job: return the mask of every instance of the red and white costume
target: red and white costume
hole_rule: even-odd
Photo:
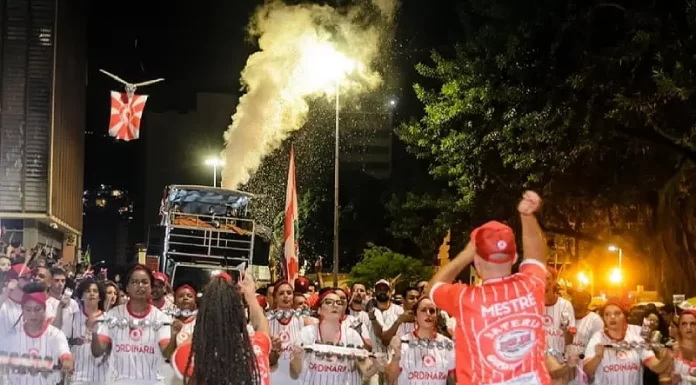
[[[16,302],[12,298],[8,298],[2,305],[0,308],[0,348],[3,345],[2,336],[14,330],[18,330],[22,322],[18,322],[22,315],[22,306],[20,302]],[[56,317],[59,301],[51,297],[46,300],[46,323],[51,324]]]
[[[498,279],[485,280],[481,285],[473,286],[462,284],[436,283],[431,290],[431,298],[436,306],[446,311],[456,319],[455,336],[456,340],[457,380],[459,385],[549,385],[551,381],[545,366],[545,332],[543,328],[544,298],[546,270],[543,264],[535,260],[527,259],[522,262],[518,273]]]
[[[411,332],[401,337],[402,343],[401,348],[399,366],[401,372],[398,381],[398,385],[446,385],[448,376],[454,372],[455,366],[455,356],[454,349],[450,350],[434,347],[424,347],[420,345],[413,347],[408,344],[409,341],[419,338],[416,332]],[[434,341],[447,344],[452,344],[451,340],[439,334],[438,333]]]
[[[381,325],[383,330],[389,330],[397,320],[404,312],[402,307],[393,303],[390,303],[389,307],[383,311],[376,308],[375,311],[375,315],[377,322]],[[373,343],[373,352],[388,352],[388,349],[382,343],[381,339],[376,339]]]
[[[69,327],[66,335],[70,338],[75,339],[77,338],[82,339],[82,344],[72,346],[71,349],[74,359],[75,365],[74,372],[71,378],[71,385],[82,384],[106,384],[110,378],[108,375],[110,366],[108,360],[104,357],[95,358],[92,353],[91,348],[92,335],[93,330],[87,327],[88,316],[81,311],[73,316],[73,322]],[[104,320],[104,314],[102,313],[95,319],[100,320]]]
[[[561,328],[563,320],[563,313],[567,316],[568,327],[576,327],[573,305],[567,300],[558,296],[555,304],[545,306],[544,327],[546,334],[546,347],[560,353],[565,353],[565,348],[566,346],[564,336],[565,332]]]
[[[694,383],[687,380],[686,377],[696,378],[696,361],[689,361],[678,355],[675,357],[673,367],[673,373],[677,374],[681,376],[681,381],[675,385],[691,385]]]
[[[320,358],[313,354],[305,354],[302,372],[300,378],[300,385],[358,385],[362,384],[362,375],[355,360],[346,359],[340,360],[336,357],[331,357],[323,356]],[[361,336],[345,322],[341,322],[339,341],[345,345],[353,345],[357,347],[363,347],[363,342]],[[320,324],[312,324],[303,328],[301,332],[301,342],[303,346],[312,345],[317,341],[323,341],[320,330]],[[277,385],[273,381],[272,385]]]
[[[17,332],[10,332],[2,341],[7,353],[15,353],[20,355],[27,355],[33,358],[39,358],[50,357],[54,360],[54,364],[58,365],[60,360],[68,359],[72,357],[70,352],[65,334],[60,330],[46,323],[44,330],[39,335],[31,335],[26,332],[23,327],[19,326]],[[45,377],[40,374],[24,373],[26,374],[9,373],[9,383],[13,385],[54,385],[61,381],[61,375],[58,370]]]
[[[415,331],[416,329],[415,322],[405,322],[400,325],[398,329],[397,328],[396,336],[400,338],[400,337],[405,336]]]
[[[584,354],[587,346],[591,338],[595,333],[600,332],[604,329],[604,324],[602,318],[597,314],[593,312],[589,312],[586,316],[576,320],[576,333],[574,337],[573,344],[568,347],[568,353],[577,355]],[[584,385],[583,376],[579,376],[573,375],[569,385]]]
[[[290,376],[290,371],[289,366],[291,359],[293,346],[301,342],[301,332],[305,324],[304,317],[293,317],[286,320],[271,319],[269,322],[270,332],[271,336],[278,336],[281,341],[281,352],[277,368],[271,375],[271,383],[274,385],[288,385],[297,384],[297,380],[293,380]]]
[[[624,351],[619,351],[609,348],[605,348],[603,357],[594,374],[594,384],[599,385],[643,385],[643,363],[656,357],[651,349],[635,349]],[[601,344],[607,345],[616,344],[622,341],[631,342],[645,342],[639,335],[635,334],[628,330],[623,340],[615,340],[608,336],[602,331],[595,333],[590,340],[585,351],[585,362],[595,357],[595,349],[596,345]]]
[[[157,330],[150,327],[134,328],[109,328],[107,323],[102,323],[98,329],[99,339],[112,343],[111,354],[113,367],[115,374],[114,384],[133,384],[148,385],[161,383],[162,377],[159,372],[164,361],[160,348],[167,345],[171,336],[171,325],[163,325]],[[162,324],[171,322],[169,317],[152,305],[143,316],[135,316],[129,309],[130,302],[124,305],[120,305],[107,312],[104,317],[107,321],[111,318],[120,319],[126,319],[131,322],[136,320],[142,322],[147,320],[152,323],[157,322]]]

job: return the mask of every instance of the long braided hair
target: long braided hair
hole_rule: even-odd
[[[192,376],[184,379],[186,384],[192,383],[199,385],[260,385],[260,377],[256,359],[247,330],[247,319],[242,299],[235,287],[222,277],[214,277],[204,290],[204,294],[196,319],[196,324],[192,339],[192,352],[184,373],[190,373],[192,363],[195,356]]]

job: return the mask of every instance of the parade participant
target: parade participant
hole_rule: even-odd
[[[52,282],[48,289],[48,293],[50,297],[58,301],[57,312],[53,325],[62,330],[67,334],[70,332],[75,314],[79,313],[80,309],[76,301],[69,296],[64,295],[67,281],[66,271],[61,268],[55,267],[51,269]]]
[[[175,300],[175,305],[179,312],[179,314],[174,315],[183,323],[182,330],[177,335],[177,345],[184,343],[192,337],[196,322],[196,314],[194,313],[197,308],[197,292],[192,286],[185,284],[176,288],[174,296]]]
[[[45,266],[45,263],[39,266],[36,260],[38,266],[33,270],[33,280],[43,285],[47,294],[52,284],[53,280],[52,274],[49,268]],[[60,303],[58,299],[48,296],[46,305],[46,309],[47,319],[55,326],[57,325],[56,321],[56,317]]]
[[[306,353],[302,347],[312,345],[316,342],[323,344],[327,344],[362,347],[362,339],[358,332],[348,326],[346,322],[340,322],[344,314],[341,309],[344,304],[334,290],[327,290],[320,294],[318,316],[319,314],[319,323],[306,326],[302,329],[301,340],[293,346],[292,360],[290,364],[290,373],[293,378],[300,378],[300,385],[323,385],[327,384],[360,385],[363,381],[376,373],[377,367],[371,359],[358,360],[347,358],[338,361],[335,357]]]
[[[261,307],[256,300],[256,286],[250,274],[246,273],[238,287],[232,284],[232,280],[221,276],[214,277],[204,290],[205,293],[197,317],[197,324],[191,341],[184,344],[177,349],[173,358],[173,364],[178,373],[186,378],[186,383],[193,385],[211,384],[222,385],[270,385],[269,362],[269,353],[271,346],[268,321]],[[248,326],[242,297],[248,306],[249,322]],[[249,360],[253,356],[257,359]]]
[[[455,259],[445,266],[441,267],[429,283],[429,295],[435,304],[456,318],[456,359],[457,383],[463,385],[508,384],[533,385],[550,385],[550,378],[545,365],[545,332],[543,328],[546,248],[546,243],[534,213],[539,209],[541,201],[536,193],[527,191],[518,206],[522,227],[522,237],[525,254],[518,273],[511,274],[512,266],[518,259],[514,233],[511,228],[498,222],[489,222],[473,231],[468,245]],[[483,281],[482,285],[472,286],[462,283],[452,284],[461,271],[473,262],[479,276]]]
[[[296,317],[293,308],[293,287],[286,281],[280,281],[275,284],[273,289],[275,309],[274,316],[269,320],[270,335],[281,340],[281,355],[278,361],[278,366],[276,370],[271,373],[271,383],[274,385],[287,385],[296,384],[297,381],[290,376],[290,364],[293,345],[300,342],[300,334],[303,327],[312,320],[301,317]]]
[[[81,311],[75,314],[67,334],[68,340],[75,362],[75,370],[71,379],[71,385],[86,384],[102,385],[108,382],[109,365],[107,357],[95,358],[91,350],[91,341],[94,325],[90,324],[89,320],[103,320],[103,300],[105,296],[104,288],[94,278],[88,278],[83,280],[77,288],[75,295],[82,303]]]
[[[438,311],[432,301],[426,297],[421,297],[409,312],[415,315],[415,322],[416,326],[414,330],[402,336],[394,336],[390,343],[390,348],[394,353],[386,369],[389,384],[410,385],[445,385],[454,381],[454,373],[455,361],[453,344],[452,340],[437,333],[437,315]]]
[[[555,269],[547,267],[545,295],[545,309],[544,326],[546,333],[546,348],[564,354],[566,345],[570,345],[573,341],[575,330],[575,316],[572,304],[567,299],[561,297],[557,288],[557,273]]]
[[[389,344],[395,336],[400,337],[408,334],[414,331],[415,327],[415,320],[413,308],[421,295],[421,292],[416,287],[410,287],[404,290],[404,303],[403,305],[404,313],[399,316],[392,326],[388,329],[383,331],[382,340],[386,346]]]
[[[94,357],[100,357],[110,350],[115,378],[114,385],[137,383],[141,385],[161,384],[162,379],[159,372],[164,359],[168,359],[176,347],[176,337],[181,328],[181,322],[174,321],[150,303],[154,275],[145,265],[136,265],[126,276],[127,293],[130,300],[124,305],[120,305],[112,309],[104,315],[104,320],[93,333],[91,347]],[[87,327],[92,327],[96,322],[95,317],[90,317]]]
[[[73,369],[73,358],[68,346],[67,340],[64,333],[50,324],[47,319],[46,308],[47,296],[45,292],[45,286],[35,283],[31,283],[23,287],[24,294],[21,300],[22,314],[22,323],[15,333],[8,334],[2,341],[4,350],[9,354],[41,359],[45,357],[51,358],[56,366],[60,361],[60,367],[63,374],[70,374]],[[9,383],[20,385],[54,385],[62,380],[59,372],[50,373],[46,375],[28,370],[12,370],[9,375]]]
[[[168,295],[167,295],[169,284],[167,275],[161,272],[153,272],[154,280],[152,287],[152,304],[160,310],[166,312],[171,311],[176,309],[174,302],[170,300]]]
[[[33,281],[33,274],[31,270],[27,268],[22,264],[17,264],[12,266],[11,270],[7,272],[5,278],[8,284],[2,294],[0,309],[0,347],[4,347],[3,337],[8,333],[13,330],[19,322],[22,312],[21,301],[24,295],[22,288]]]
[[[117,284],[111,281],[107,281],[104,283],[106,292],[105,295],[103,306],[104,311],[108,311],[112,308],[120,304],[120,292],[119,288]]]
[[[576,331],[572,345],[568,346],[567,353],[570,359],[571,356],[575,362],[579,362],[580,355],[584,355],[585,350],[590,339],[595,333],[603,330],[604,326],[602,319],[599,315],[589,310],[589,306],[592,298],[589,292],[583,291],[575,291],[572,296],[572,303],[575,316]],[[569,373],[572,379],[570,385],[582,385],[584,380],[583,376],[576,378],[577,372],[573,371]]]
[[[604,330],[594,334],[586,347],[583,369],[587,375],[594,378],[594,383],[598,385],[607,384],[632,385],[643,385],[643,365],[647,366],[652,371],[659,374],[669,369],[672,362],[672,353],[667,353],[663,359],[658,360],[652,350],[648,347],[643,347],[627,349],[619,347],[613,349],[612,346],[618,346],[622,343],[640,343],[645,342],[640,336],[628,330],[628,313],[624,304],[618,301],[607,301],[602,310],[602,316],[604,323]]]
[[[680,385],[693,385],[692,379],[696,378],[696,311],[692,310],[686,310],[679,315],[677,321],[678,329],[676,334],[676,338],[679,342],[679,346],[675,350],[675,354],[673,368],[673,383]]]

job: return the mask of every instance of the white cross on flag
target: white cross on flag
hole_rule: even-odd
[[[142,95],[122,93],[111,91],[111,114],[109,126],[109,135],[119,140],[128,141],[139,138],[140,125],[143,113],[148,96]]]

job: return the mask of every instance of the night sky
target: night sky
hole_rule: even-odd
[[[109,117],[109,90],[119,88],[118,84],[97,71],[102,68],[116,74],[129,81],[137,82],[164,76],[167,82],[147,88],[150,96],[146,109],[151,111],[186,110],[192,109],[195,93],[200,91],[237,93],[240,87],[239,76],[248,56],[256,47],[246,39],[245,29],[252,11],[263,2],[254,0],[234,1],[225,0],[171,1],[152,0],[145,2],[126,0],[116,6],[102,7],[100,2],[90,2],[88,25],[89,63],[87,113],[87,131],[95,133],[87,136],[85,180],[86,188],[107,184],[129,190],[136,203],[136,222],[138,217],[138,206],[142,207],[144,158],[142,142],[117,143],[102,136],[106,131]],[[394,60],[400,71],[400,91],[397,118],[401,119],[420,115],[421,108],[413,95],[411,85],[417,78],[412,67],[419,61],[427,61],[431,49],[436,48],[446,53],[457,37],[460,29],[453,10],[455,0],[421,1],[406,0],[398,12],[397,41]],[[222,145],[222,133],[227,127],[220,127],[219,132],[191,134],[209,136],[200,140]],[[137,235],[133,242],[142,240]],[[182,136],[181,141],[192,140]]]

